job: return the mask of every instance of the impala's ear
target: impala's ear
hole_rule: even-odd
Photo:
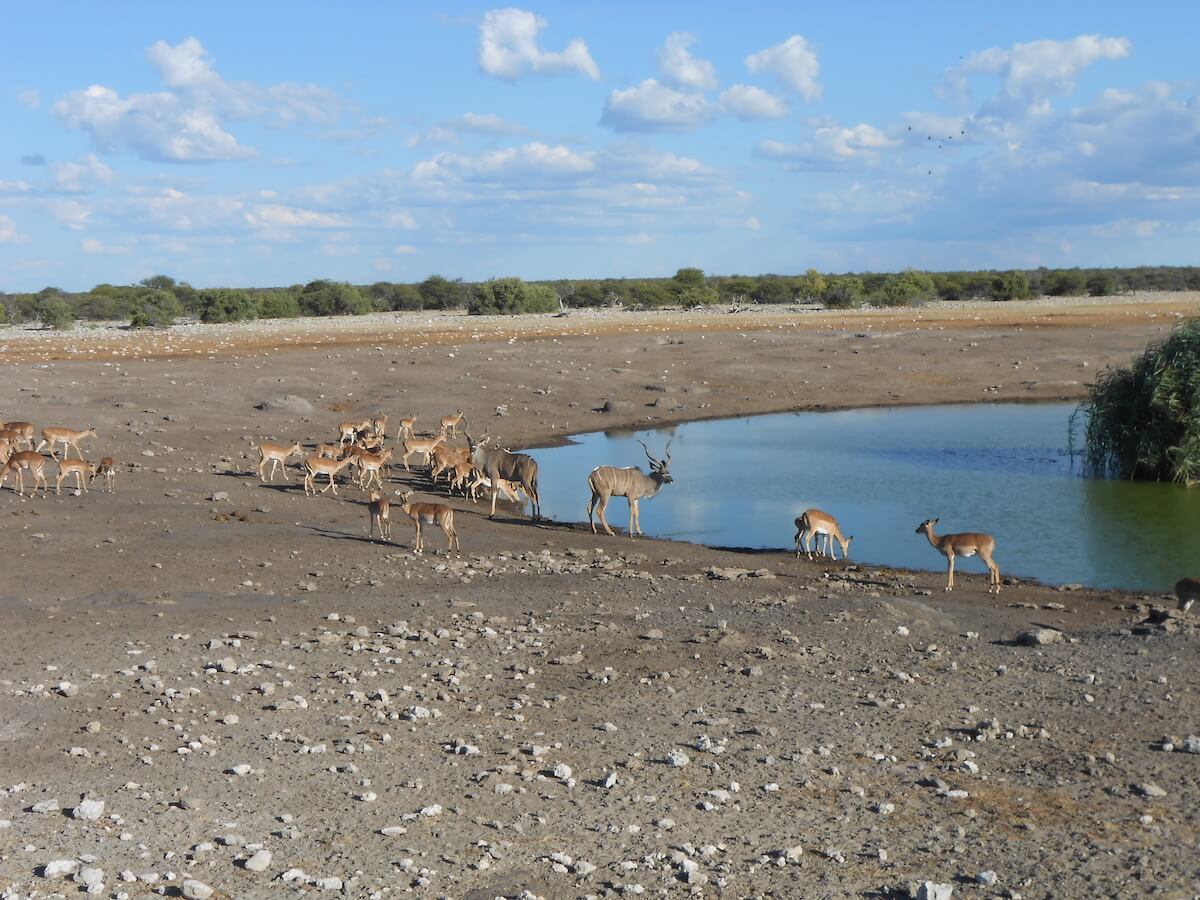
[[[931,525],[936,525],[940,520],[939,518],[935,518],[929,521]]]

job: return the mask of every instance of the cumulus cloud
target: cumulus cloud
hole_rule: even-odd
[[[1050,97],[1070,94],[1074,90],[1079,74],[1085,69],[1101,61],[1122,59],[1129,55],[1133,46],[1127,38],[1095,35],[1081,35],[1066,41],[1042,40],[1016,44],[1009,48],[989,48],[972,54],[947,72],[945,88],[952,94],[964,99],[969,97],[969,79],[979,76],[998,76],[1001,80],[1001,90],[994,105],[998,107],[1023,107],[1028,114],[1043,114],[1048,110]]]
[[[665,81],[679,88],[702,91],[715,89],[718,85],[714,65],[709,61],[692,56],[689,49],[696,39],[694,35],[682,32],[675,32],[668,36],[663,47],[658,50],[658,62]]]
[[[783,100],[756,86],[736,84],[721,93],[719,99],[720,109],[743,120],[762,119],[775,119],[785,117],[789,111],[787,105]]]
[[[757,152],[764,157],[784,161],[794,168],[824,170],[850,167],[878,161],[882,151],[899,146],[899,140],[891,138],[878,128],[864,123],[853,126],[825,126],[814,129],[809,140],[798,144],[788,144],[773,140],[765,140],[758,145]]]
[[[132,252],[133,248],[132,243],[125,243],[117,244],[109,243],[93,238],[84,238],[81,242],[81,247],[85,253],[93,255],[126,255]]]
[[[392,252],[397,255],[408,255],[416,253],[417,251],[415,246],[406,244],[395,245]]]
[[[256,204],[245,210],[244,215],[245,222],[253,227],[269,228],[344,228],[349,224],[343,216],[278,204]]]
[[[430,182],[452,179],[473,179],[484,180],[492,178],[528,174],[545,177],[578,175],[592,171],[596,166],[592,155],[573,151],[562,145],[551,146],[540,142],[491,151],[476,156],[447,153],[443,153],[417,164],[413,170],[413,176],[417,181]]]
[[[535,134],[534,130],[520,123],[509,120],[492,113],[467,112],[460,116],[445,120],[424,132],[410,137],[406,141],[407,146],[412,147],[431,144],[457,144],[463,135],[481,135],[494,137],[517,136],[531,136]]]
[[[54,104],[53,113],[68,127],[87,132],[100,152],[128,151],[152,161],[186,162],[232,160],[252,156],[255,151],[240,144],[222,122],[251,120],[279,128],[301,122],[330,123],[340,115],[342,103],[333,92],[319,86],[284,83],[264,86],[249,82],[228,82],[215,71],[204,47],[197,39],[189,37],[175,46],[159,40],[146,51],[148,61],[154,66],[168,91],[122,95],[110,87],[98,85],[67,93]]]
[[[599,78],[599,71],[584,41],[578,38],[571,40],[561,52],[544,51],[538,47],[538,33],[547,26],[546,21],[531,12],[517,8],[507,8],[486,12],[481,26],[478,59],[481,70],[487,74],[507,80],[513,80],[527,73],[554,74],[574,71],[594,80]]]
[[[815,52],[803,36],[794,34],[781,44],[757,52],[745,58],[745,64],[751,73],[769,72],[790,90],[805,100],[810,102],[820,98],[822,87],[819,81],[820,66]]]
[[[614,90],[606,100],[601,122],[617,131],[634,132],[685,132],[694,130],[711,120],[713,113],[711,105],[703,94],[691,91],[679,91],[650,78],[635,86],[624,90]]]
[[[64,193],[89,193],[99,185],[111,183],[115,177],[113,170],[93,154],[89,155],[79,162],[66,162],[54,163],[50,165],[55,190]]]
[[[11,218],[5,215],[0,215],[0,244],[4,244],[8,243],[13,244],[25,241],[27,238],[18,231],[15,221]]]
[[[40,107],[41,103],[41,97],[40,92],[32,88],[19,88],[16,92],[16,100],[23,106],[29,109],[36,109]]]

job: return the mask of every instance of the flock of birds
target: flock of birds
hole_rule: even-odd
[[[388,417],[381,413],[374,418],[339,423],[336,442],[316,442],[313,452],[303,459],[305,496],[337,491],[337,476],[351,465],[357,469],[356,484],[369,495],[368,536],[390,541],[392,506],[412,521],[415,529],[414,551],[424,552],[423,526],[436,526],[447,539],[447,553],[460,549],[454,507],[444,503],[414,500],[414,490],[394,490],[398,503],[383,495],[396,449],[386,446]],[[494,446],[495,436],[486,433],[476,440],[464,429],[465,447],[449,446],[466,420],[463,410],[441,417],[437,433],[419,437],[414,430],[416,416],[401,419],[396,437],[405,471],[411,471],[409,459],[419,456],[434,486],[444,481],[448,490],[477,501],[481,489],[491,492],[490,517],[494,517],[498,498],[516,502],[532,501],[534,520],[540,518],[537,462],[529,455]],[[39,487],[48,495],[47,465],[57,463],[56,495],[60,495],[63,481],[74,475],[76,493],[86,492],[97,478],[103,478],[109,492],[115,491],[116,463],[111,456],[92,464],[84,458],[79,441],[98,436],[93,425],[79,431],[62,427],[44,427],[35,446],[35,425],[24,421],[0,422],[0,489],[13,474],[16,492],[24,497],[24,477],[27,472],[33,479],[32,497]],[[629,506],[629,536],[640,534],[639,501],[652,498],[666,485],[672,483],[670,441],[662,459],[655,457],[641,440],[651,471],[633,467],[598,466],[588,474],[591,496],[586,509],[592,532],[596,533],[596,517],[607,534],[614,534],[604,515],[611,497],[625,497]],[[916,529],[947,562],[947,591],[954,590],[955,558],[978,556],[988,569],[990,593],[1000,593],[1000,569],[994,558],[996,542],[993,536],[977,531],[936,535],[937,517],[923,521]],[[845,536],[836,517],[812,507],[795,519],[795,553],[813,559],[813,540],[819,555],[837,559],[835,543],[846,559],[853,536]],[[258,442],[260,481],[272,481],[279,471],[286,482],[288,459],[304,450],[302,443]],[[1183,578],[1174,587],[1179,611],[1186,612],[1200,597],[1200,579]],[[329,483],[318,490],[317,481],[322,477]]]

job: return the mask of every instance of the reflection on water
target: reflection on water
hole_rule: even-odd
[[[944,570],[941,558],[914,529],[925,518],[939,516],[942,531],[986,530],[997,538],[996,558],[1003,572],[1050,582],[1163,591],[1200,564],[1200,490],[1161,484],[1082,479],[1067,450],[1067,421],[1073,406],[1004,404],[786,414],[690,423],[657,432],[592,433],[565,447],[530,451],[539,461],[543,513],[558,520],[586,521],[587,475],[598,464],[647,466],[638,437],[659,455],[669,436],[673,437],[671,470],[676,482],[641,506],[642,529],[648,534],[721,546],[790,548],[797,514],[814,505],[834,515],[854,539],[852,558],[869,563]],[[607,515],[614,528],[628,523],[625,499],[613,498]],[[974,559],[959,561],[963,571],[985,571]]]

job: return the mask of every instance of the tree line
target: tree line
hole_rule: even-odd
[[[419,283],[376,282],[365,286],[320,279],[306,284],[272,288],[198,288],[159,274],[132,285],[99,284],[87,292],[67,292],[51,286],[34,293],[0,293],[0,323],[40,322],[50,328],[68,328],[77,320],[128,321],[132,328],[162,327],[184,317],[210,322],[358,314],[380,311],[465,309],[472,314],[545,313],[567,308],[623,307],[629,309],[706,306],[716,304],[816,304],[831,308],[920,305],[931,301],[976,300],[1007,301],[1039,296],[1108,296],[1140,291],[1200,290],[1200,266],[1145,266],[1132,268],[1048,269],[931,272],[909,269],[900,272],[827,274],[811,268],[801,275],[708,276],[699,268],[681,268],[670,278],[577,279],[528,282],[514,276],[471,283],[434,274]]]

